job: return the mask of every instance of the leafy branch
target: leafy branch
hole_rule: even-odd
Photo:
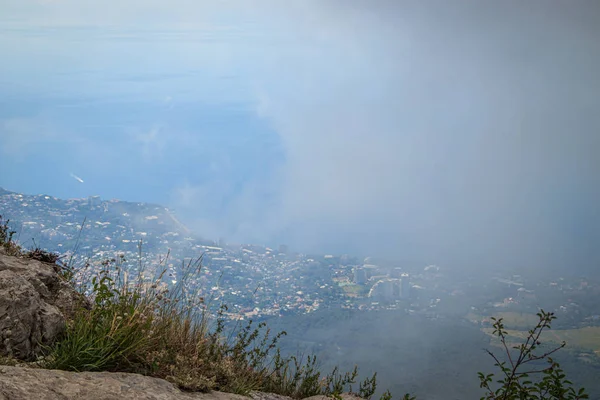
[[[500,385],[497,389],[493,389],[494,374],[485,375],[479,371],[480,387],[485,389],[486,393],[480,400],[540,400],[544,399],[567,400],[589,399],[583,388],[577,390],[572,387],[572,382],[568,380],[558,362],[549,357],[566,346],[566,342],[540,353],[543,344],[540,339],[543,331],[551,328],[552,321],[556,319],[554,313],[541,310],[537,315],[539,320],[536,326],[530,330],[524,342],[511,347],[507,341],[508,334],[502,318],[492,318],[494,330],[492,334],[500,340],[508,361],[501,361],[499,357],[487,349],[486,351],[495,360],[495,366],[501,370],[501,377],[495,382]],[[546,367],[532,367],[544,361],[548,363]],[[529,377],[538,375],[538,380],[534,381]],[[518,353],[514,354],[515,349]]]

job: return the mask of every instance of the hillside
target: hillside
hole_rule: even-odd
[[[378,280],[370,280],[361,284],[353,283],[355,268],[386,270],[396,273],[400,268],[393,262],[381,267],[345,256],[292,254],[279,252],[264,246],[219,244],[196,239],[179,224],[167,208],[156,205],[103,200],[95,198],[63,200],[43,195],[31,196],[4,191],[0,198],[1,211],[11,218],[11,224],[25,248],[39,247],[67,254],[75,250],[75,264],[80,267],[87,265],[77,261],[86,260],[94,267],[79,276],[78,283],[88,282],[104,268],[104,261],[117,258],[110,266],[137,273],[140,261],[146,267],[167,268],[166,284],[177,284],[185,274],[178,264],[186,258],[203,255],[202,267],[188,288],[206,300],[214,318],[222,303],[229,307],[223,314],[231,326],[239,328],[250,318],[267,322],[274,333],[284,329],[289,335],[280,342],[285,355],[316,353],[324,370],[340,365],[361,365],[362,378],[378,370],[381,388],[391,388],[395,394],[409,391],[427,399],[459,399],[466,394],[475,398],[480,392],[476,378],[477,371],[488,371],[491,364],[483,349],[496,345],[485,333],[490,333],[483,321],[491,315],[505,316],[511,327],[522,331],[509,331],[513,337],[521,337],[536,318],[531,314],[524,321],[514,319],[515,312],[498,310],[536,310],[537,306],[553,304],[561,314],[556,327],[568,328],[546,334],[543,338],[568,338],[570,346],[558,356],[575,383],[586,387],[593,393],[600,393],[596,376],[600,372],[597,357],[591,352],[600,342],[593,327],[598,308],[594,300],[599,286],[592,280],[570,280],[549,276],[533,279],[518,277],[508,280],[501,278],[465,277],[434,266],[410,270],[413,287],[413,298],[390,301],[368,298],[369,289]],[[437,386],[426,385],[424,376],[436,376]],[[159,262],[171,248],[171,262]],[[137,245],[141,238],[144,244],[141,255]],[[128,262],[122,262],[118,254],[124,255]],[[350,287],[361,289],[356,292],[345,290]],[[586,333],[584,341],[578,329]]]
[[[136,203],[117,200],[104,200],[97,196],[65,200],[43,194],[31,195],[15,193],[0,189],[0,210],[13,220],[13,226],[21,243],[30,244],[34,240],[37,245],[47,248],[61,248],[65,251],[72,250],[76,245],[84,253],[96,253],[105,251],[136,252],[138,240],[143,240],[148,251],[164,251],[168,248],[175,252],[192,250],[195,245],[202,243],[201,239],[192,237],[190,231],[174,217],[173,213],[166,207],[147,203]],[[85,234],[79,235],[81,229]]]
[[[216,391],[246,395],[257,400],[303,398],[320,395],[341,395],[355,379],[334,370],[329,374],[323,374],[312,368],[312,363],[300,364],[272,352],[280,335],[269,336],[269,332],[250,324],[240,330],[233,341],[225,338],[220,319],[213,321],[205,315],[202,299],[186,294],[187,285],[183,284],[168,287],[161,281],[162,273],[148,281],[140,274],[127,284],[127,274],[107,267],[94,278],[91,296],[81,294],[82,285],[73,283],[73,272],[53,263],[39,260],[47,258],[45,252],[26,252],[9,240],[5,226],[0,226],[0,309],[4,311],[0,324],[0,397],[12,400],[29,399],[118,399],[122,398],[179,400],[192,399],[241,399],[241,397]],[[371,381],[365,380],[355,394],[370,400],[376,385],[374,375]],[[207,394],[189,394],[200,391]]]

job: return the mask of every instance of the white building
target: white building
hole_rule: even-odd
[[[366,270],[359,266],[357,266],[353,268],[354,278],[354,283],[357,284],[362,285],[366,283],[367,279]]]
[[[374,298],[381,301],[390,301],[396,298],[397,287],[400,282],[396,279],[383,279],[376,282],[373,286],[369,292],[369,297]]]

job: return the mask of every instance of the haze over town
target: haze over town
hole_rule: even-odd
[[[158,1],[100,2],[0,0],[0,50],[5,56],[0,66],[0,186],[12,191],[68,198],[94,196],[168,205],[195,233],[244,243],[286,244],[298,250],[381,256],[423,266],[434,263],[458,267],[497,268],[503,266],[596,270],[600,259],[600,97],[599,4],[594,1],[565,2],[375,1],[236,2]]]
[[[600,27],[600,3],[596,0],[561,1],[381,0],[169,0],[0,0],[0,256],[17,264],[28,258],[58,261],[47,269],[92,297],[100,275],[127,286],[118,276],[135,276],[152,304],[163,292],[187,294],[202,322],[223,318],[227,326],[212,338],[250,320],[290,333],[277,349],[285,356],[313,353],[322,361],[319,371],[358,364],[364,377],[378,372],[377,397],[389,388],[396,397],[408,392],[420,399],[439,400],[480,398],[483,392],[477,373],[493,371],[493,361],[484,350],[524,342],[542,309],[559,317],[540,338],[544,349],[568,344],[554,355],[575,387],[586,387],[592,399],[600,399]],[[188,362],[188,350],[206,342],[203,337],[164,360]],[[507,343],[498,339],[493,320],[505,321]],[[115,322],[107,308],[101,297],[93,309]],[[4,283],[6,299],[13,304],[12,284]],[[86,308],[82,316],[99,333]],[[192,351],[194,362],[210,365]],[[201,378],[220,382],[211,372]],[[146,332],[134,329],[147,342]]]

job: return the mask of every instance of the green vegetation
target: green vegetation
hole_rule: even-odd
[[[214,321],[208,317],[208,306],[200,289],[193,290],[189,282],[194,281],[202,266],[201,257],[182,266],[183,275],[174,286],[165,284],[167,258],[156,271],[147,271],[141,263],[134,277],[122,268],[123,257],[104,261],[101,269],[87,280],[81,278],[87,267],[80,269],[58,267],[64,279],[69,279],[82,292],[90,290],[91,307],[77,311],[68,322],[66,331],[61,339],[45,349],[45,355],[35,363],[40,367],[76,371],[107,371],[133,372],[165,379],[188,391],[220,390],[246,395],[255,390],[301,398],[321,394],[336,398],[343,392],[352,392],[366,399],[375,395],[377,388],[377,374],[359,382],[357,367],[348,372],[341,372],[337,366],[328,374],[322,374],[315,356],[299,357],[282,355],[279,342],[285,331],[273,335],[265,323],[254,324],[251,320],[232,334],[226,334],[224,314],[228,309],[224,305]],[[486,393],[482,400],[544,399],[571,400],[589,398],[584,390],[573,388],[560,366],[551,356],[565,344],[551,349],[541,343],[555,316],[541,311],[537,325],[524,336],[509,335],[502,318],[494,318],[493,334],[505,351],[505,360],[488,350],[501,374],[497,380],[493,374],[479,373],[480,386]],[[6,253],[57,263],[58,257],[39,249],[24,251],[13,240],[14,233],[0,217],[0,244]],[[391,393],[386,390],[381,400],[390,400]],[[404,395],[403,400],[415,400],[410,395]],[[511,340],[521,340],[517,345]]]
[[[225,338],[223,313],[227,310],[224,305],[214,325],[210,323],[202,293],[189,292],[187,282],[201,270],[201,258],[185,265],[185,275],[176,285],[169,287],[162,280],[167,269],[159,270],[149,279],[142,268],[134,278],[120,268],[120,260],[114,259],[105,262],[101,271],[91,279],[92,310],[82,310],[70,321],[65,336],[48,350],[41,367],[77,371],[115,371],[134,372],[165,379],[178,385],[181,389],[193,391],[219,390],[242,394],[255,390],[266,391],[301,398],[318,394],[335,395],[349,389],[356,382],[357,370],[341,374],[337,369],[323,377],[316,367],[316,357],[310,357],[304,362],[295,357],[283,358],[276,345],[285,332],[273,335],[264,324],[254,325],[252,321],[238,330],[234,337]],[[375,391],[376,375],[359,384],[358,394],[369,399]]]
[[[568,400],[585,399],[589,398],[584,389],[575,389],[564,373],[558,362],[554,361],[550,356],[565,346],[565,342],[558,346],[549,348],[541,344],[541,338],[543,331],[551,328],[551,322],[556,318],[553,313],[541,311],[537,315],[539,320],[536,326],[529,330],[523,342],[517,345],[510,345],[507,341],[507,332],[502,318],[493,318],[494,334],[501,343],[508,361],[503,361],[488,349],[488,354],[495,360],[495,365],[501,372],[500,378],[494,382],[494,373],[488,374],[479,373],[480,386],[487,392],[481,400],[522,400],[547,399]],[[542,376],[534,381],[533,376]]]
[[[345,293],[347,296],[354,297],[363,296],[368,293],[368,291],[365,287],[365,286],[353,284],[347,284],[343,285],[340,285],[342,289]]]
[[[591,350],[600,355],[600,327],[583,327],[576,329],[562,329],[549,331],[545,331],[541,336],[541,339],[546,342],[558,343],[567,342],[574,346]],[[520,341],[526,339],[528,332],[520,330],[508,329],[506,331],[507,342]],[[493,335],[494,328],[484,328],[483,331],[489,335]]]
[[[13,239],[15,232],[14,230],[10,229],[9,224],[10,220],[4,220],[0,214],[0,246],[4,251],[8,255],[17,255],[21,254],[21,248]]]
[[[560,329],[546,330],[542,333],[541,338],[544,342],[549,342],[559,344],[563,342],[568,342],[570,346],[588,350],[600,355],[600,327],[596,326],[587,327],[586,326],[574,329]],[[507,342],[521,342],[527,338],[529,327],[535,325],[539,319],[537,315],[532,313],[502,312],[493,316],[497,319],[502,319],[505,329]],[[491,327],[481,329],[483,332],[493,337],[495,329]],[[497,341],[492,344],[498,345],[502,345]]]
[[[501,312],[493,316],[497,319],[502,318],[504,325],[512,329],[523,329],[528,330],[531,326],[535,326],[539,321],[539,319],[536,314],[532,313],[528,313],[516,312],[508,311],[510,312]]]
[[[57,254],[46,251],[36,246],[28,251],[24,249],[13,240],[16,231],[12,230],[9,225],[10,220],[4,220],[0,214],[0,245],[4,250],[7,255],[19,256],[53,264],[54,264],[59,260],[59,256]]]
[[[92,307],[78,310],[68,322],[66,331],[61,339],[51,346],[45,348],[44,356],[34,364],[40,367],[73,371],[91,371],[132,372],[165,379],[188,391],[218,390],[242,394],[255,390],[264,391],[300,398],[321,394],[335,397],[347,390],[369,400],[377,389],[376,374],[357,384],[358,368],[345,373],[336,368],[328,374],[321,374],[316,357],[283,357],[278,348],[278,342],[287,332],[273,335],[263,322],[257,325],[250,321],[227,336],[224,331],[226,306],[222,306],[215,322],[208,317],[208,308],[202,293],[191,289],[189,282],[197,278],[201,268],[201,257],[182,266],[183,276],[175,285],[168,286],[163,278],[167,272],[167,256],[156,271],[146,271],[141,262],[136,276],[131,276],[122,267],[124,257],[104,261],[100,270],[85,280],[89,265],[78,269],[57,264],[58,256],[40,249],[24,250],[13,241],[14,233],[9,227],[9,221],[0,220],[0,243],[6,254],[31,258],[50,263],[82,293],[88,291]],[[384,399],[392,396],[386,391]]]
[[[219,390],[241,394],[255,390],[266,391],[301,398],[318,394],[335,395],[350,390],[357,379],[357,369],[343,374],[337,368],[324,377],[317,368],[317,357],[308,357],[305,361],[295,357],[283,358],[276,345],[285,332],[273,335],[263,322],[255,326],[251,320],[235,334],[225,338],[223,314],[227,306],[221,306],[221,312],[213,325],[207,316],[207,309],[202,293],[190,292],[187,283],[200,272],[201,259],[189,262],[184,268],[184,276],[173,286],[167,286],[163,280],[167,268],[160,269],[149,278],[142,267],[136,277],[131,277],[120,267],[122,259],[114,259],[105,262],[101,271],[91,279],[92,310],[82,310],[70,321],[65,336],[53,346],[48,348],[40,367],[76,371],[111,371],[134,372],[165,379],[174,383],[184,390],[195,391]],[[369,399],[376,390],[376,374],[359,384],[357,394]]]

